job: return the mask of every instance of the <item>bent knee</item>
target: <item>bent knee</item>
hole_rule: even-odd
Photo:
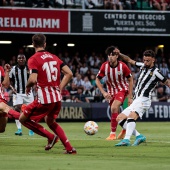
[[[127,119],[127,116],[122,113],[121,113],[117,116],[116,121],[118,122],[122,120]]]

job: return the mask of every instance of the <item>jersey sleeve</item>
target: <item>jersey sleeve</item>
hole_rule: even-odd
[[[105,64],[102,64],[99,71],[96,76],[97,78],[102,79],[105,75]]]
[[[123,70],[125,77],[129,78],[129,77],[133,76],[131,74],[131,72],[129,68],[125,63],[123,66]]]
[[[37,62],[32,56],[28,61],[28,66],[30,74],[34,73],[38,73],[38,67]]]
[[[140,68],[144,66],[144,63],[140,62],[136,62],[135,65],[136,67]]]
[[[5,75],[5,74],[4,70],[2,66],[0,66],[1,77],[4,77]]]
[[[163,75],[159,69],[158,68],[155,72],[155,74],[157,78],[157,79],[163,83],[168,79]]]

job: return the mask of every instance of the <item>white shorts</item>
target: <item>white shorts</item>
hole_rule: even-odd
[[[149,98],[145,97],[140,97],[136,99],[135,99],[129,107],[128,107],[124,110],[121,112],[127,116],[129,116],[129,115],[132,111],[138,113],[139,117],[142,118],[143,114],[150,108],[151,104],[151,100]]]
[[[33,102],[34,100],[34,98],[33,93],[31,93],[27,96],[26,94],[22,94],[16,93],[18,94],[13,94],[13,106],[14,106],[22,104],[28,104]]]

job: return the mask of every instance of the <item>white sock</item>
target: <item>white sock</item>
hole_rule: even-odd
[[[139,136],[141,134],[135,129],[132,134],[132,135],[137,136]]]
[[[135,129],[132,134],[132,135],[137,136],[141,134]],[[127,121],[124,122],[126,123],[124,123],[122,128],[125,130],[126,130],[127,126]],[[122,123],[122,120],[118,122],[120,124],[121,121]]]
[[[116,134],[116,132],[110,132],[110,134]]]
[[[21,129],[21,125],[20,121],[15,119],[16,125],[18,129]]]
[[[124,139],[129,139],[129,141],[131,137],[133,132],[134,131],[136,126],[136,122],[132,119],[128,119],[127,127],[126,130],[126,134]]]

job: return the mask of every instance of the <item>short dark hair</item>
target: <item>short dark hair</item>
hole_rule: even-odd
[[[111,54],[112,52],[113,54],[113,51],[118,47],[112,46],[108,47],[105,51],[105,53],[107,56]]]
[[[146,50],[145,52],[144,50],[143,56],[145,56],[155,58],[155,52],[152,50]]]
[[[46,36],[43,34],[35,34],[32,38],[32,40],[34,47],[44,47],[44,45],[46,42]]]

